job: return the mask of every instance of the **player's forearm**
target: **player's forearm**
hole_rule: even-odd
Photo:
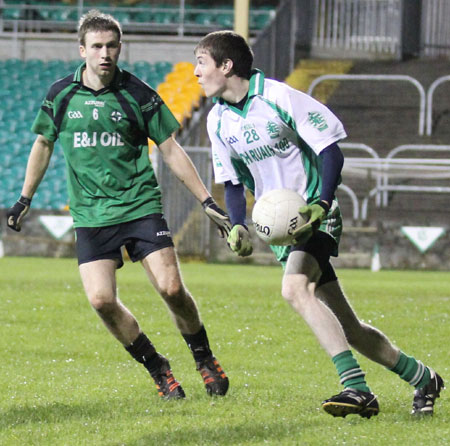
[[[211,195],[204,184],[191,160],[185,155],[186,157],[180,156],[179,160],[179,164],[176,165],[176,169],[172,169],[177,177],[197,199],[201,202],[205,200]]]
[[[334,198],[336,190],[340,180],[340,175],[342,170],[344,159],[342,152],[336,143],[326,148],[321,152],[320,156],[322,159],[322,189],[320,199],[329,205],[330,207]]]
[[[173,143],[165,142],[159,146],[165,162],[176,176],[199,201],[202,202],[211,195],[204,184],[191,160],[183,149],[172,139]]]
[[[36,191],[48,167],[53,150],[52,144],[45,143],[38,138],[33,145],[30,154],[27,165],[24,183],[22,190],[22,194],[23,196],[31,199]]]
[[[231,181],[227,181],[225,184],[225,200],[226,208],[230,217],[230,221],[233,226],[238,224],[245,225],[246,215],[246,203],[245,192],[244,188],[242,184],[233,185]]]

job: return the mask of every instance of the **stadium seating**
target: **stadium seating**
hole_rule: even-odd
[[[31,59],[24,61],[17,59],[0,60],[0,98],[2,106],[0,110],[0,191],[0,208],[7,208],[18,198],[25,173],[26,165],[30,149],[35,137],[31,130],[32,123],[50,84],[54,81],[74,71],[80,65],[80,60],[66,61],[56,59],[45,62],[38,59]],[[67,204],[67,195],[65,183],[65,163],[61,148],[57,142],[49,168],[33,200],[33,207],[37,209],[63,209]],[[132,64],[124,62],[120,63],[121,67],[135,74],[156,89],[161,84],[171,71],[173,67],[171,63],[163,61],[152,63],[142,61]],[[178,119],[182,121],[191,113],[190,109],[196,102],[185,101],[170,105]],[[190,68],[192,74],[193,69],[192,65],[185,65],[184,69]],[[190,106],[189,110],[183,109]]]
[[[352,62],[343,60],[322,60],[306,59],[300,61],[297,66],[286,79],[286,83],[294,88],[304,92],[306,92],[314,79],[322,75],[329,74],[346,74],[352,69]],[[322,84],[315,92],[314,97],[320,101],[326,103],[339,84],[335,81]]]
[[[151,4],[145,1],[133,2],[119,2],[85,1],[84,6],[86,10],[92,7],[111,13],[125,26],[131,24],[154,23],[158,25],[179,25],[182,17],[184,26],[200,26],[220,28],[232,28],[234,19],[233,5],[226,2],[213,6],[205,1],[203,4],[185,5],[184,15],[180,14],[180,8],[177,4],[169,5],[162,2]],[[5,7],[0,13],[4,20],[27,20],[49,22],[64,24],[66,22],[78,22],[78,8],[76,2],[28,0],[26,6],[20,0],[5,0]],[[251,5],[250,12],[250,30],[261,30],[269,23],[274,14],[274,7],[256,7]]]

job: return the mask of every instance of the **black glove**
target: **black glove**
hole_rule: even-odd
[[[7,214],[7,226],[16,231],[20,232],[21,228],[21,224],[22,220],[29,210],[30,209],[31,199],[21,196],[18,200],[12,207],[8,209]]]
[[[212,197],[208,197],[205,201],[202,202],[202,206],[205,212],[210,219],[217,225],[219,234],[221,238],[227,237],[229,235],[231,228],[231,223],[228,216],[217,204]]]

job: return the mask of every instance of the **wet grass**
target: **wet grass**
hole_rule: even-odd
[[[82,289],[74,259],[1,258],[0,263],[0,345],[2,353],[0,381],[0,445],[7,445],[302,445],[390,445],[417,444],[446,445],[450,436],[450,405],[447,392],[443,391],[433,419],[412,420],[409,414],[413,390],[395,375],[358,355],[370,385],[379,398],[381,413],[368,421],[355,415],[340,419],[331,418],[320,407],[321,401],[340,390],[334,366],[303,322],[280,297],[281,269],[276,267],[182,263],[185,282],[195,297],[207,329],[212,347],[230,378],[230,390],[225,398],[208,398],[189,351],[174,326],[163,303],[150,286],[140,266],[127,263],[118,273],[120,297],[139,320],[142,327],[161,352],[169,357],[174,373],[188,395],[185,401],[160,401],[148,375],[107,332],[88,304]],[[403,350],[435,368],[446,380],[450,382],[448,345],[449,334],[450,273],[341,270],[337,273],[359,316],[381,329]]]

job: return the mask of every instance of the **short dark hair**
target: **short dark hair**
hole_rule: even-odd
[[[232,60],[233,64],[232,74],[236,75],[243,78],[250,79],[253,61],[254,57],[251,48],[243,37],[234,31],[221,31],[211,32],[201,39],[195,49],[195,53],[200,50],[203,49],[208,51],[218,67],[227,59]]]
[[[120,24],[112,15],[108,14],[102,13],[98,10],[92,9],[82,16],[79,21],[78,30],[78,36],[80,44],[84,46],[86,42],[85,41],[85,37],[87,32],[108,31],[112,31],[116,33],[119,41],[120,41],[122,36],[122,32]]]

